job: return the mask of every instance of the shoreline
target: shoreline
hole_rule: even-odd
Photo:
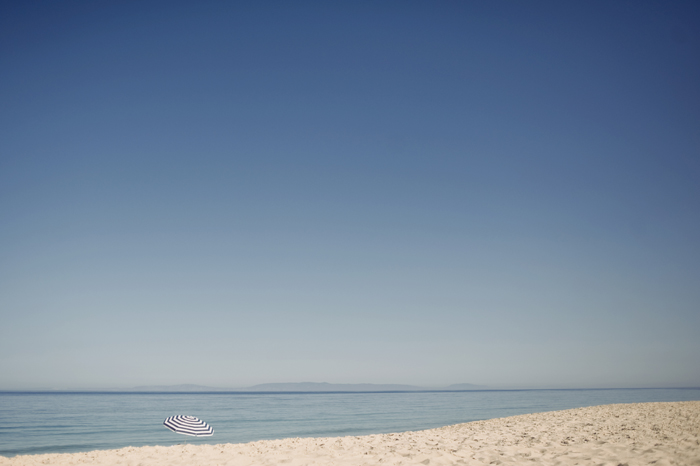
[[[24,455],[0,458],[0,465],[25,466],[44,464],[63,466],[75,464],[177,465],[182,464],[247,466],[287,463],[291,465],[322,464],[350,465],[399,464],[449,465],[458,464],[572,464],[611,464],[700,465],[700,401],[616,404],[521,415],[453,425],[420,431],[343,437],[290,438],[278,440],[263,440],[242,444],[194,445],[127,447],[115,450],[97,450],[89,452]]]

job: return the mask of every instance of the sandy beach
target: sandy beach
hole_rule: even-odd
[[[238,465],[394,465],[411,464],[434,465],[475,464],[610,465],[700,465],[700,401],[686,402],[619,404],[533,414],[466,423],[421,431],[353,437],[318,438],[296,438],[252,442],[245,444],[154,446],[69,454],[50,454],[19,456],[10,458],[0,457],[0,465],[65,465],[86,464],[109,465]]]

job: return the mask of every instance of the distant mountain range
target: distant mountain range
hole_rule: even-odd
[[[236,389],[232,389],[212,387],[192,384],[181,384],[179,385],[164,385],[142,386],[134,387],[126,390],[120,389],[116,389],[113,391],[123,391],[146,392],[204,392],[227,391],[236,391]]]
[[[223,388],[189,384],[175,385],[141,386],[132,388],[126,391],[145,392],[381,392],[404,391],[425,391],[429,390],[450,391],[480,390],[489,388],[485,386],[464,383],[450,385],[446,387],[426,387],[398,384],[340,384],[304,382],[300,383],[270,383],[241,388]]]

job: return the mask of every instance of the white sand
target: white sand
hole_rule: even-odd
[[[237,444],[207,445],[182,445],[166,447],[144,447],[70,454],[52,454],[19,456],[11,458],[0,457],[0,465],[66,465],[83,464],[144,466],[151,465],[278,465],[398,465],[402,464],[445,465],[461,464],[592,465],[700,465],[700,401],[664,403],[620,404],[517,416],[462,424],[423,431],[353,437],[319,438],[298,438]]]

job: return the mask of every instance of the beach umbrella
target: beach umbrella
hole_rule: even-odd
[[[213,436],[213,428],[203,421],[195,417],[178,415],[179,416],[172,416],[167,418],[163,423],[166,427],[175,432],[186,435],[198,437],[209,436]]]

